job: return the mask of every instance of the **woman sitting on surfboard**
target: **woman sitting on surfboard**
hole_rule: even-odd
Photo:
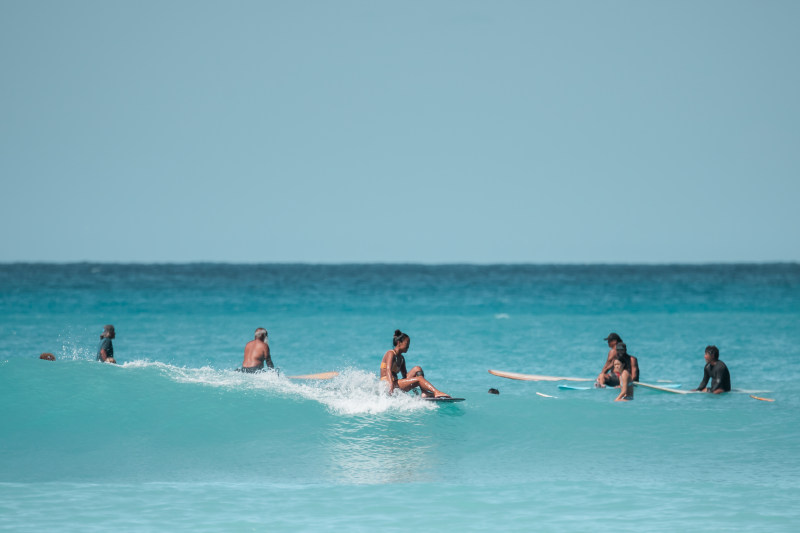
[[[634,388],[632,376],[630,359],[626,351],[626,345],[623,343],[618,343],[616,348],[617,352],[613,365],[613,371],[619,380],[620,393],[614,401],[628,401],[633,400],[634,394]]]
[[[382,360],[380,368],[380,379],[387,383],[389,394],[392,394],[396,387],[406,392],[418,387],[423,391],[423,395],[427,395],[435,397],[450,397],[449,395],[438,390],[424,377],[423,370],[418,366],[413,367],[410,372],[406,370],[406,363],[403,354],[408,351],[410,343],[410,337],[399,330],[395,330],[393,341],[394,348],[386,352]],[[403,377],[398,380],[398,373]]]

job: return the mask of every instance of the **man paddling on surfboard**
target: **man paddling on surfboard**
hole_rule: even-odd
[[[729,392],[731,389],[730,374],[725,363],[719,360],[719,350],[715,345],[706,346],[704,357],[707,364],[704,369],[704,374],[702,382],[694,391],[708,392],[719,394],[723,392]],[[705,387],[711,378],[711,385],[707,388]]]
[[[617,352],[616,348],[617,344],[623,342],[620,336],[616,333],[612,332],[604,340],[608,342],[609,350],[607,360],[597,378],[595,385],[597,387],[616,387],[620,385],[619,379],[612,371]],[[632,380],[638,383],[639,379],[639,372],[638,359],[628,353],[627,356],[630,360],[630,369]]]
[[[275,369],[271,357],[268,342],[268,334],[266,329],[258,327],[255,331],[255,335],[254,339],[246,344],[244,352],[244,358],[241,369],[236,369],[242,372],[252,373],[263,371],[265,363],[269,369]]]
[[[389,394],[393,393],[394,389],[398,388],[406,392],[418,387],[423,391],[423,395],[431,395],[435,397],[449,398],[449,395],[438,390],[424,377],[423,370],[418,366],[413,367],[409,372],[406,368],[406,363],[403,354],[408,351],[410,343],[410,337],[399,330],[395,330],[393,341],[394,348],[386,352],[382,360],[380,368],[380,380],[386,382]],[[398,380],[398,373],[403,377]]]

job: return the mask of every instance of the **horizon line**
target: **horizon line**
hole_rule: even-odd
[[[722,261],[701,261],[639,262],[635,261],[607,262],[603,261],[593,262],[526,262],[522,261],[506,262],[466,262],[462,261],[446,262],[398,262],[376,261],[275,261],[271,262],[255,261],[219,261],[201,260],[179,261],[107,261],[91,260],[69,261],[26,261],[0,261],[0,265],[4,266],[25,265],[43,265],[62,266],[85,265],[128,266],[164,266],[168,265],[179,266],[202,265],[247,266],[405,266],[563,266],[727,266],[746,265],[755,266],[800,265],[800,261],[786,260]]]

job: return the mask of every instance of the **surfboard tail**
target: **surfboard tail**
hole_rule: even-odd
[[[295,376],[288,376],[289,379],[314,380],[324,380],[331,379],[339,375],[339,372],[333,371],[329,372],[326,372],[314,374],[301,375]]]

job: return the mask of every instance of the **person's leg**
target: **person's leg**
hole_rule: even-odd
[[[614,375],[610,373],[606,373],[601,375],[595,383],[595,387],[615,387],[619,385],[619,379]]]
[[[418,377],[402,379],[398,381],[398,386],[406,392],[414,388],[419,387],[425,392],[431,393],[435,397],[449,397],[449,395],[438,390],[426,379],[424,377],[418,376]]]
[[[408,372],[407,377],[407,378],[420,377],[424,377],[424,373],[420,366],[415,366]]]

